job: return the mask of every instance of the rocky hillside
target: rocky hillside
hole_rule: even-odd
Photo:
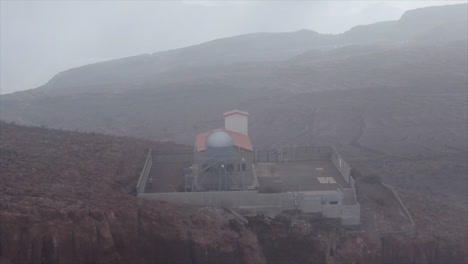
[[[428,236],[391,233],[382,234],[373,226],[365,224],[363,232],[351,232],[343,229],[332,219],[326,219],[316,216],[300,217],[284,214],[276,216],[253,216],[245,218],[229,210],[218,210],[202,207],[177,206],[162,202],[138,200],[132,193],[148,148],[178,147],[172,144],[93,134],[61,131],[2,123],[0,142],[0,195],[0,263],[221,263],[342,263],[393,263],[396,259],[404,263],[463,263],[463,241]],[[369,196],[363,184],[362,206],[375,208],[379,203],[379,191]],[[392,204],[389,197],[382,208],[387,222],[398,216],[387,209]]]
[[[413,98],[424,97],[436,90],[442,91],[463,90],[467,83],[467,4],[417,9],[406,12],[400,20],[356,27],[340,35],[323,35],[308,30],[286,33],[258,33],[217,40],[186,48],[98,63],[68,70],[58,74],[43,86],[36,89],[0,96],[0,119],[23,124],[99,132],[192,144],[194,134],[218,126],[219,113],[231,108],[241,108],[251,111],[258,120],[266,122],[274,116],[289,116],[277,123],[291,122],[281,134],[255,140],[257,147],[271,146],[275,142],[308,128],[315,107],[315,98],[336,110],[332,97],[323,92],[336,91],[352,91],[354,97],[365,97],[370,93],[381,93],[383,89],[397,91],[397,103]],[[264,135],[271,129],[271,124],[256,124],[253,134]],[[409,116],[425,107],[424,103],[407,102]],[[315,124],[316,132],[331,129],[322,125],[338,120],[321,120]],[[438,121],[428,116],[420,125],[429,126]],[[387,104],[382,95],[372,99],[380,104]],[[454,110],[456,116],[465,109],[457,103]],[[308,99],[308,103],[297,103],[295,96]],[[447,98],[436,97],[432,100],[442,100],[434,104],[445,104]],[[398,131],[392,133],[403,139],[405,134]],[[383,114],[382,118],[387,122],[393,117]],[[346,140],[341,140],[333,144],[347,144]],[[437,109],[443,117],[446,111]],[[352,102],[356,105],[364,104],[360,101]],[[298,117],[290,119],[290,114]]]
[[[311,124],[314,111],[326,107],[335,111],[348,107],[348,103],[340,102],[342,96],[351,105],[362,107],[364,112],[375,107],[368,115],[373,115],[377,111],[383,113],[378,117],[392,123],[392,116],[384,106],[390,108],[405,108],[404,116],[425,115],[417,124],[407,120],[400,120],[403,126],[414,124],[432,127],[441,118],[446,118],[450,123],[455,116],[459,125],[463,120],[467,101],[458,101],[468,82],[466,57],[467,53],[466,45],[440,46],[375,45],[341,48],[321,54],[306,53],[286,61],[274,63],[252,63],[236,64],[220,67],[205,67],[169,72],[162,76],[154,76],[129,84],[116,80],[116,84],[108,85],[97,83],[90,86],[77,81],[72,81],[76,87],[50,91],[42,88],[0,97],[1,119],[19,123],[58,128],[92,131],[192,144],[195,134],[217,127],[222,122],[220,113],[230,109],[241,108],[252,112],[252,131],[257,148],[268,146],[285,138],[297,134]],[[336,120],[315,116],[314,132],[319,138],[321,131],[330,130],[329,126],[339,126],[345,116],[338,114]],[[290,122],[288,126],[272,132],[281,134],[267,137],[254,137],[260,135],[270,134],[273,118],[276,124]],[[352,134],[335,138],[343,145]],[[399,138],[407,136],[394,127],[390,127]],[[455,97],[454,109],[437,107],[451,103]],[[436,115],[427,114],[427,107],[435,108]],[[432,107],[425,103],[426,99],[433,101]],[[347,109],[344,114],[355,112]],[[336,134],[340,129],[332,129]],[[386,125],[378,122],[377,126]]]
[[[273,147],[284,144],[309,145],[334,145],[354,167],[360,167],[365,174],[377,174],[397,189],[413,215],[419,233],[431,240],[435,236],[459,242],[466,234],[466,185],[468,145],[467,131],[468,87],[466,12],[467,4],[442,7],[425,8],[407,12],[400,20],[353,28],[340,36],[322,35],[310,31],[270,34],[254,34],[219,40],[183,49],[105,62],[69,70],[59,74],[43,87],[0,97],[0,115],[2,119],[23,124],[102,133],[192,144],[196,134],[222,125],[222,112],[238,108],[251,112],[249,132],[256,149]],[[110,212],[132,215],[129,226],[138,230],[139,222],[136,200],[130,195],[144,150],[152,142],[90,134],[67,133],[2,124],[2,180],[5,176],[4,199],[18,199],[18,203],[1,203],[13,213],[11,231],[18,220],[13,215],[39,215],[39,219],[54,219],[49,214],[23,209],[35,203],[47,208],[68,208],[66,203],[54,198],[74,195],[70,202],[73,208],[80,207],[83,199],[90,205],[115,206]],[[1,242],[2,254],[17,257],[20,244]],[[415,247],[408,257],[423,251],[434,256],[425,259],[441,258],[432,250],[422,249],[412,240],[406,240]],[[15,233],[0,236],[0,241],[21,241],[22,237],[14,238]],[[125,260],[138,258],[140,251],[121,253]],[[41,223],[35,233],[54,237]],[[190,240],[189,233],[177,233],[187,227],[178,226],[176,235]],[[128,246],[115,241],[116,252]],[[145,243],[140,235],[131,243]],[[38,252],[38,244],[24,252]],[[38,181],[23,175],[35,175],[39,172]],[[62,176],[74,184],[62,184]],[[181,212],[168,205],[171,214]],[[23,236],[26,240],[36,236],[28,233]],[[97,139],[107,143],[87,144]],[[15,193],[21,193],[25,198],[13,198]],[[95,190],[107,190],[101,197]],[[190,226],[192,220],[179,220]],[[37,142],[43,142],[40,148],[34,149]],[[224,216],[218,219],[227,225]],[[32,222],[25,220],[22,228]],[[102,183],[94,182],[102,177]]]
[[[232,224],[223,212],[200,208],[176,207],[165,203],[138,201],[132,193],[149,148],[178,147],[171,144],[92,134],[69,132],[1,123],[0,152],[0,177],[2,184],[0,188],[0,257],[1,263],[65,263],[219,263],[220,259],[233,260],[225,263],[260,263],[251,251],[258,251],[256,238],[243,227],[232,231]]]

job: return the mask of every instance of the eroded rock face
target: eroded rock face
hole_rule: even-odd
[[[394,236],[385,236],[381,238],[382,264],[401,263],[414,263],[418,264],[435,263],[466,263],[467,257],[466,253],[467,246],[466,242],[457,243],[443,238],[437,237],[417,236],[412,239],[409,239],[404,236],[392,235]]]
[[[66,214],[44,212],[40,215],[32,215],[4,212],[0,213],[0,250],[2,256],[14,263],[217,263],[221,260],[225,263],[266,263],[255,234],[250,231],[242,224],[226,216],[225,212],[207,208],[179,208],[164,204],[152,202],[124,211],[80,211],[72,215]]]
[[[401,235],[385,235],[345,231],[333,220],[320,218],[302,219],[288,215],[280,215],[273,219],[261,216],[249,218],[247,224],[228,211],[209,208],[182,207],[160,202],[142,201],[134,207],[127,210],[109,211],[85,210],[73,212],[58,212],[47,210],[39,210],[40,215],[5,212],[0,213],[0,252],[5,263],[52,263],[240,263],[322,263],[330,264],[339,263],[419,263],[423,264],[436,263],[464,263],[464,252],[461,246],[442,239]]]
[[[248,225],[257,235],[258,239],[268,263],[335,263],[335,255],[338,230],[339,226],[337,221],[332,219],[324,219],[320,217],[314,217],[306,220],[295,216],[283,214],[272,219],[260,216],[255,218],[251,218]]]

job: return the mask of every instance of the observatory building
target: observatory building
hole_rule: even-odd
[[[235,208],[244,211],[259,213],[263,212],[276,213],[291,210],[305,214],[320,214],[325,217],[341,219],[342,225],[358,225],[360,221],[360,206],[356,199],[355,181],[351,174],[351,168],[332,146],[283,146],[267,149],[254,149],[248,130],[249,112],[233,110],[224,113],[224,127],[197,134],[193,148],[153,149],[149,152],[137,185],[137,196],[144,199],[160,200],[191,205]]]
[[[256,189],[256,185],[253,178],[252,170],[252,166],[254,158],[254,150],[248,132],[248,112],[236,110],[224,113],[225,127],[205,132],[197,135],[195,145],[194,164],[185,174],[186,182],[185,191],[223,191]]]

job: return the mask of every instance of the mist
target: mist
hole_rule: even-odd
[[[398,19],[406,10],[424,6],[460,3],[456,1],[378,1],[330,2],[321,1],[299,2],[236,1],[232,2],[208,1],[146,2],[86,2],[45,1],[35,2],[30,1],[8,2],[1,1],[1,40],[0,44],[1,66],[1,76],[0,93],[5,94],[38,87],[44,84],[59,72],[75,67],[96,62],[184,47],[220,38],[256,32],[287,32],[308,29],[323,33],[334,34],[341,33],[356,25],[366,24],[382,21]]]
[[[1,2],[0,173],[0,263],[199,263],[214,264],[355,263],[382,264],[405,263],[466,263],[466,243],[468,164],[468,3],[447,1],[364,1],[360,2],[290,1],[171,1],[133,2],[125,1],[73,2],[69,1]]]

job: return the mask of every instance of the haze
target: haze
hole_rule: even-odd
[[[0,263],[135,263],[212,264],[359,263],[363,264],[428,263],[467,264],[468,177],[468,3],[411,1],[405,2],[319,2],[315,1],[195,2],[65,2],[1,2],[1,42],[2,90],[0,105]]]
[[[1,94],[34,88],[44,84],[58,72],[81,65],[117,58],[178,48],[224,37],[256,32],[278,32],[308,29],[323,33],[341,33],[356,25],[398,19],[404,11],[420,7],[456,3],[461,3],[456,1],[402,1],[327,2],[323,1],[299,2],[229,2],[213,1],[195,2],[191,1],[173,2],[75,2],[45,1],[37,2],[22,1],[18,2],[1,2]]]

